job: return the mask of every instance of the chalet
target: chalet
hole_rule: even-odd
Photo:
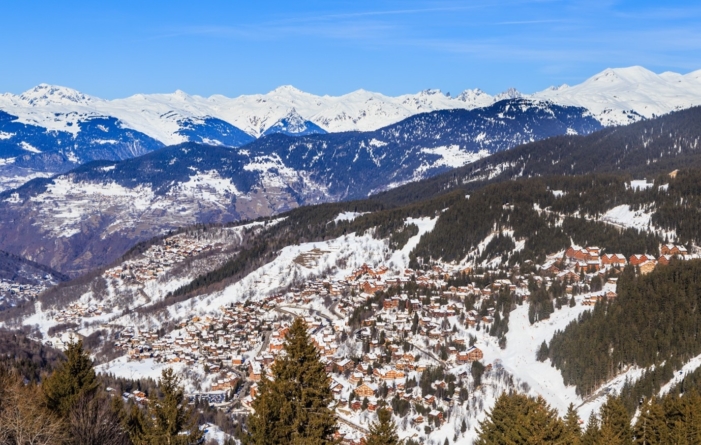
[[[262,377],[262,370],[260,364],[254,361],[251,361],[249,367],[249,380],[256,382],[260,381]]]
[[[373,397],[377,390],[377,385],[369,383],[364,383],[359,386],[355,388],[354,392],[357,396],[361,398],[368,397]]]
[[[473,346],[465,351],[457,353],[456,360],[459,364],[481,360],[483,357],[483,352],[478,348]]]
[[[428,415],[429,419],[439,419],[441,422],[443,419],[443,414],[441,411],[435,410],[431,410]]]
[[[589,252],[584,249],[576,249],[570,246],[565,253],[565,258],[572,262],[585,261],[589,259]]]
[[[649,273],[652,272],[655,268],[657,264],[656,260],[652,259],[645,262],[639,265],[640,273],[644,275]]]
[[[672,255],[667,254],[663,254],[657,259],[657,263],[661,265],[668,265],[673,257]]]
[[[624,267],[627,263],[624,255],[620,254],[605,254],[601,256],[601,262],[602,266],[607,266],[609,265],[615,267]]]
[[[661,247],[660,253],[663,255],[669,255],[673,256],[677,255],[684,256],[688,254],[687,250],[684,246],[671,244],[666,244]]]
[[[638,266],[646,262],[650,261],[654,261],[654,258],[650,256],[643,254],[634,254],[636,255],[632,255],[629,259],[629,263],[633,266]]]

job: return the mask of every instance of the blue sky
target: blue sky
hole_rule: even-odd
[[[0,8],[0,36],[4,43],[0,58],[0,92],[19,93],[41,82],[67,86],[107,99],[139,93],[171,92],[177,89],[205,96],[217,93],[234,96],[268,91],[286,83],[316,94],[341,94],[361,88],[396,95],[435,87],[454,94],[475,86],[493,94],[512,87],[528,93],[562,83],[575,84],[606,68],[641,65],[658,72],[669,70],[685,73],[701,68],[701,4],[697,2],[609,1],[341,1],[127,1],[34,1],[4,2]]]

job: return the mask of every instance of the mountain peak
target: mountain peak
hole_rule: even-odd
[[[44,106],[54,104],[78,104],[87,105],[95,102],[95,99],[76,90],[66,87],[53,85],[42,83],[31,89],[26,91],[19,96],[19,99],[32,106]]]
[[[515,99],[523,97],[522,93],[519,92],[519,91],[512,87],[501,93],[495,96],[495,99],[498,101],[508,99]]]
[[[287,94],[308,94],[303,91],[291,85],[283,85],[276,88],[269,93],[272,94],[278,94],[282,93]]]
[[[659,76],[653,72],[641,66],[630,66],[632,67],[620,68],[608,68],[584,82],[588,82],[607,83],[618,83],[623,82],[638,83],[657,79]]]

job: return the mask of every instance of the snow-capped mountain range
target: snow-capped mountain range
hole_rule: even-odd
[[[313,124],[314,132],[372,131],[397,122],[414,114],[445,109],[472,109],[488,106],[500,100],[522,97],[587,108],[603,125],[622,124],[701,104],[701,70],[684,75],[668,72],[658,75],[640,66],[606,70],[575,86],[564,85],[528,95],[511,89],[494,97],[478,89],[467,90],[454,97],[437,90],[430,90],[394,97],[362,90],[339,96],[319,96],[301,91],[291,86],[282,86],[266,94],[245,95],[234,98],[216,95],[205,98],[179,91],[169,94],[138,94],[124,99],[106,100],[90,96],[68,88],[42,84],[19,95],[7,94],[0,95],[0,109],[16,117],[18,122],[73,134],[80,132],[79,122],[91,117],[113,117],[119,120],[122,126],[142,133],[165,144],[170,145],[192,140],[191,136],[183,133],[183,122],[203,123],[208,119],[219,119],[241,130],[253,138],[259,137],[277,126],[292,134],[303,132]],[[307,125],[285,126],[284,121],[289,121],[291,112],[295,120]],[[227,143],[213,139],[209,143]]]

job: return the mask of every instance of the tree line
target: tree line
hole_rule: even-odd
[[[572,403],[563,418],[541,398],[533,398],[517,393],[504,393],[497,401],[485,420],[479,425],[477,445],[528,444],[589,445],[665,445],[669,444],[688,445],[701,443],[701,395],[695,390],[681,395],[669,395],[661,399],[651,398],[640,402],[638,417],[634,419],[619,398],[609,396],[598,412],[592,412],[586,424],[582,425]]]

